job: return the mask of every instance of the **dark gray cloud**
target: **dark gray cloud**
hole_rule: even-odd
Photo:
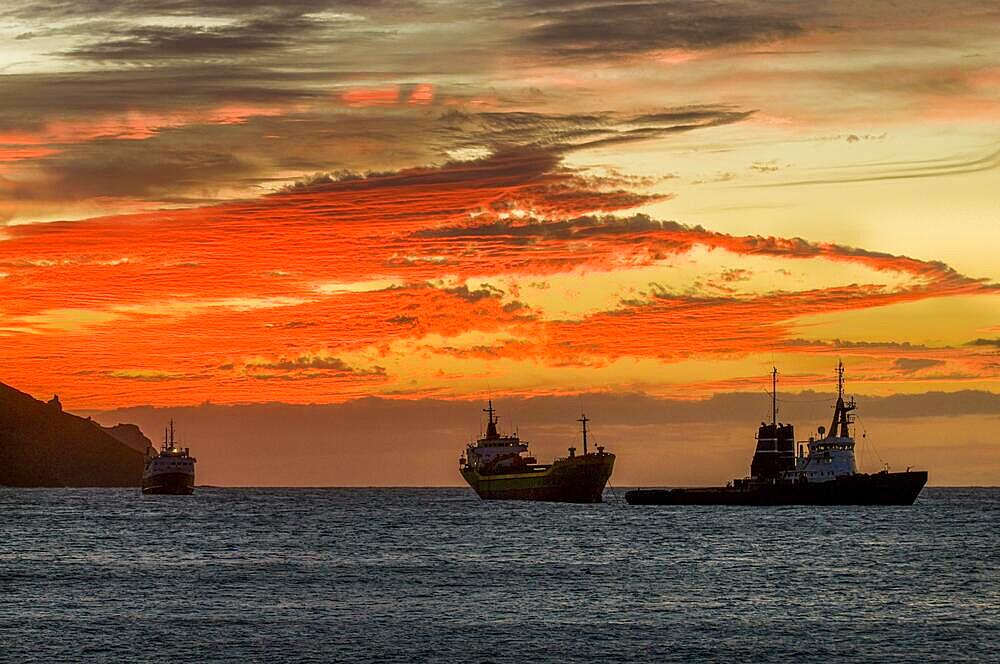
[[[24,1],[0,12],[0,21],[6,19],[24,28],[16,38],[24,42],[45,37],[67,45],[53,48],[49,53],[80,65],[124,65],[167,70],[181,64],[199,63],[208,68],[219,65],[246,65],[292,73],[307,71],[322,72],[336,70],[354,73],[369,71],[368,66],[384,74],[389,61],[395,74],[414,64],[413,51],[421,53],[419,64],[435,60],[423,43],[423,36],[399,29],[410,22],[454,18],[454,9],[436,5],[429,7],[410,1],[339,2],[335,0],[298,0],[291,2],[241,2],[230,0],[217,3],[179,2],[103,2],[87,0],[75,6]]]
[[[634,215],[626,218],[616,217],[597,217],[589,216],[566,220],[535,222],[500,220],[484,224],[465,226],[445,226],[415,231],[414,236],[425,238],[472,238],[503,237],[569,240],[602,235],[668,231],[687,232],[705,232],[701,227],[691,227],[672,221],[657,221],[645,215]]]
[[[928,368],[945,364],[944,360],[940,360],[929,358],[898,358],[893,362],[893,367],[898,370],[905,373],[913,373]]]
[[[0,77],[5,94],[0,97],[0,125],[5,130],[24,130],[40,128],[53,119],[67,118],[94,119],[94,115],[136,111],[168,113],[181,110],[191,111],[223,104],[237,103],[267,105],[304,103],[329,96],[329,90],[319,87],[341,84],[348,80],[347,76],[335,73],[281,72],[244,65],[215,65],[208,67],[185,64],[164,68],[131,69],[7,75]],[[59,98],[59,105],[53,106],[53,94]]]
[[[930,349],[927,346],[905,342],[879,342],[853,341],[837,339],[829,341],[823,341],[807,339],[788,339],[782,344],[791,347],[811,347],[822,346],[837,349],[853,349],[892,350],[920,351]]]
[[[281,357],[271,361],[257,362],[244,364],[242,368],[247,376],[261,380],[309,380],[319,378],[380,378],[386,375],[385,368],[377,365],[366,368],[354,367],[337,357],[314,355],[302,355],[294,357]]]
[[[498,46],[517,42],[526,12],[515,4],[498,3],[482,14],[507,27],[484,34],[481,21],[454,21],[455,7],[407,2],[336,2],[312,0],[199,3],[192,0],[110,1],[84,0],[80,2],[15,2],[0,9],[0,19],[22,23],[21,39],[56,38],[67,45],[56,50],[67,64],[65,71],[2,76],[5,94],[0,99],[0,134],[37,134],[50,153],[30,159],[30,169],[0,183],[0,198],[39,210],[46,201],[63,204],[98,197],[188,205],[266,192],[285,183],[272,181],[273,173],[335,173],[331,180],[343,180],[345,171],[376,173],[443,163],[453,150],[468,148],[502,151],[542,147],[556,154],[571,150],[647,139],[740,121],[748,111],[713,105],[677,108],[632,116],[611,112],[564,114],[529,112],[443,112],[440,106],[351,109],[340,94],[355,87],[398,85],[405,93],[417,82],[445,74],[470,73],[472,84],[437,85],[435,96],[455,100],[477,93],[475,81],[494,66]],[[433,26],[439,19],[454,48],[441,49],[433,28],[415,31],[399,28],[410,21]],[[245,120],[224,124],[212,114],[229,107],[251,107]],[[580,7],[570,4],[539,8],[535,23],[547,12],[575,12]],[[117,123],[149,124],[146,133],[115,129]],[[86,135],[92,125],[108,127],[106,134]],[[307,186],[321,184],[322,175]]]
[[[219,25],[182,24],[185,18],[178,19],[178,25],[146,25],[103,21],[85,22],[64,31],[85,42],[59,52],[64,57],[80,60],[168,65],[174,60],[197,61],[202,60],[244,62],[249,58],[290,56],[303,57],[309,63],[308,54],[352,43],[370,43],[380,37],[391,37],[394,31],[386,27],[378,27],[351,14],[309,14],[293,7],[277,7],[268,11],[234,16],[231,23]]]
[[[242,191],[244,196],[267,193],[279,186],[271,182],[274,172],[314,172],[335,170],[336,178],[321,176],[304,183],[300,188],[311,188],[336,179],[352,177],[344,171],[361,170],[374,173],[444,161],[444,151],[454,143],[436,123],[433,116],[413,117],[390,113],[357,115],[342,109],[318,109],[314,111],[270,117],[252,117],[243,122],[228,124],[197,122],[175,127],[154,128],[148,138],[137,140],[108,138],[64,144],[53,154],[33,160],[30,175],[0,182],[0,198],[28,201],[77,201],[99,196],[144,199],[163,203],[194,204],[213,201],[227,192]],[[548,158],[546,167],[554,165],[553,157]]]
[[[477,302],[484,299],[503,297],[505,291],[484,282],[478,289],[470,289],[465,284],[454,288],[444,289],[446,292],[469,302]]]
[[[102,39],[66,50],[62,54],[72,58],[105,61],[143,61],[179,58],[188,60],[222,56],[245,56],[292,46],[301,38],[307,38],[317,31],[316,22],[301,17],[289,16],[277,16],[267,19],[258,19],[230,26],[208,28],[187,26],[174,27],[156,26],[138,26],[112,31]]]
[[[55,117],[64,118],[86,113],[184,109],[189,111],[221,103],[293,103],[316,98],[330,98],[342,84],[371,85],[373,81],[423,80],[437,68],[435,53],[416,36],[401,35],[395,24],[413,19],[434,20],[433,11],[418,12],[418,2],[339,2],[328,0],[263,1],[203,3],[188,1],[44,3],[16,1],[0,9],[0,21],[24,27],[17,39],[25,44],[41,37],[50,57],[36,73],[0,76],[5,93],[0,100],[0,130],[29,127]],[[462,58],[451,58],[455,71],[473,71],[481,63],[467,54]]]
[[[260,175],[259,166],[237,152],[218,146],[185,149],[141,141],[94,141],[37,161],[40,177],[0,182],[0,198],[7,197],[23,201],[74,201],[105,197],[152,200],[164,203],[204,203],[214,200],[214,192],[235,181]]]
[[[418,0],[218,0],[208,3],[198,0],[52,0],[48,1],[30,0],[10,0],[0,12],[0,18],[45,22],[101,17],[125,20],[151,16],[241,18],[263,14],[283,13],[293,15],[346,12],[362,14],[384,13],[389,14],[409,14],[422,5]]]
[[[722,107],[701,106],[699,107],[685,107],[666,109],[653,113],[649,113],[636,116],[630,120],[635,124],[655,127],[660,126],[688,126],[694,124],[710,124],[725,123],[738,118],[736,116],[745,117],[747,113]]]
[[[733,3],[687,0],[670,0],[663,2],[603,3],[581,2],[567,2],[549,5],[528,15],[535,25],[521,37],[525,44],[558,56],[581,57],[604,57],[675,48],[700,49],[798,35],[803,29],[795,15],[789,12],[782,12],[773,4]]]
[[[663,110],[657,113],[636,116],[612,112],[585,114],[550,114],[534,112],[494,112],[474,113],[452,110],[433,116],[402,116],[397,113],[370,113],[365,120],[354,116],[342,124],[328,123],[326,130],[305,134],[314,140],[377,137],[390,127],[397,140],[393,145],[393,153],[398,160],[401,153],[418,145],[430,152],[431,157],[421,162],[438,161],[451,150],[467,147],[488,148],[496,153],[488,159],[491,170],[503,175],[497,167],[504,164],[511,173],[522,171],[527,175],[537,174],[556,167],[563,154],[607,144],[653,138],[738,122],[749,116],[752,112],[712,106],[698,106]],[[296,191],[378,175],[391,175],[376,171],[363,174],[354,169],[336,172],[315,173],[288,187],[285,191]],[[474,161],[435,173],[425,172],[411,175],[422,180],[446,177],[457,183],[479,168]],[[308,169],[311,163],[288,164],[284,166]],[[299,117],[294,120],[299,128],[308,118]],[[398,175],[389,184],[400,184]],[[411,136],[413,141],[401,140],[401,136]],[[269,119],[261,122],[281,122]]]
[[[723,107],[687,107],[644,116],[634,116],[610,112],[594,114],[478,113],[451,111],[417,114],[394,111],[369,111],[361,116],[345,109],[321,109],[279,117],[260,117],[243,124],[194,128],[171,130],[123,150],[140,151],[148,157],[165,151],[164,163],[171,165],[173,152],[209,135],[212,144],[240,159],[228,181],[224,169],[198,186],[183,169],[166,169],[143,186],[196,191],[215,185],[249,180],[266,187],[268,169],[314,173],[280,189],[286,193],[320,190],[328,185],[342,188],[354,181],[364,188],[421,184],[480,182],[484,172],[489,170],[490,177],[528,181],[558,167],[563,154],[616,140],[636,140],[635,128],[646,122],[656,123],[642,128],[644,137],[652,137],[739,121],[748,114]],[[447,163],[449,151],[471,145],[496,151],[486,160]],[[62,176],[61,169],[71,169],[66,154],[39,160],[49,170]],[[79,181],[100,184],[104,177],[89,177],[86,160],[73,161]],[[605,182],[594,182],[595,190],[606,190]],[[685,121],[684,125],[670,125],[671,117]],[[361,146],[356,155],[344,147],[354,145]],[[422,165],[437,163],[441,168],[417,168]],[[80,155],[85,155],[91,146],[79,146]],[[283,137],[275,142],[265,137],[277,134]],[[137,168],[131,179],[139,178],[143,171]],[[579,193],[575,190],[562,193],[567,197]],[[102,148],[107,152],[115,152],[113,145]],[[549,199],[561,193],[549,191]],[[124,176],[121,187],[131,180]]]
[[[558,155],[570,150],[613,146],[739,122],[753,111],[718,104],[625,112],[444,111],[475,97],[487,97],[495,109],[555,108],[566,90],[533,90],[491,84],[509,79],[509,57],[535,64],[541,56],[571,57],[617,56],[675,46],[701,48],[797,34],[824,12],[814,2],[705,2],[681,0],[617,3],[576,0],[501,0],[472,14],[453,4],[412,1],[255,0],[202,3],[192,0],[55,1],[15,0],[0,7],[0,20],[23,26],[22,42],[45,38],[56,40],[39,73],[0,76],[0,134],[37,133],[51,153],[17,162],[17,177],[0,181],[0,201],[67,202],[102,196],[185,205],[269,191],[289,182],[273,175],[299,175],[333,173],[327,180],[342,180],[345,171],[382,172],[444,163],[453,150],[543,148]],[[133,136],[69,137],[47,132],[53,127],[108,121],[143,113],[169,118],[140,142]],[[434,85],[434,102],[427,105],[351,108],[342,95],[350,89],[399,85],[402,98],[424,81]],[[878,177],[918,177],[996,168],[997,156],[887,174]],[[238,123],[223,125],[212,119],[213,109],[253,105],[269,110]],[[868,174],[835,174],[792,184],[869,179]],[[622,108],[622,99],[608,99],[606,109]],[[591,97],[582,107],[602,109]]]
[[[550,114],[534,112],[495,112],[473,113],[451,111],[441,116],[442,130],[453,135],[456,140],[466,136],[470,144],[487,145],[500,149],[506,146],[524,146],[549,147],[566,151],[602,146],[610,143],[634,141],[738,122],[747,118],[753,112],[724,106],[705,105],[668,108],[651,114],[631,115],[611,111],[585,114]]]
[[[504,398],[500,404],[505,415],[515,416],[519,425],[537,427],[571,423],[578,416],[582,404],[600,425],[670,425],[676,423],[732,423],[746,425],[751,434],[760,418],[770,415],[770,398],[763,391],[756,393],[721,393],[704,400],[665,399],[639,394],[617,394],[599,393],[579,395]],[[192,406],[173,410],[185,413],[184,420],[198,412],[214,411],[228,422],[245,421],[269,412],[290,422],[315,418],[328,421],[324,430],[363,430],[380,427],[386,421],[406,422],[408,426],[438,428],[444,421],[475,429],[478,419],[478,402],[439,399],[397,400],[370,397],[335,405],[266,404],[242,406]],[[886,418],[951,417],[965,415],[996,415],[1000,410],[1000,394],[969,390],[957,392],[933,392],[887,396],[858,396],[859,407],[866,418]],[[805,430],[815,425],[827,423],[837,393],[804,392],[781,396],[781,416]],[[106,418],[118,421],[142,421],[150,411],[168,410],[139,407],[106,412]]]
[[[140,372],[124,370],[105,372],[106,376],[117,379],[144,382],[163,382],[179,380],[197,380],[206,377],[193,374],[180,374],[168,372]]]

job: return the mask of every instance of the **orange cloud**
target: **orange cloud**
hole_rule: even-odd
[[[289,111],[286,107],[274,106],[263,106],[247,104],[227,104],[200,110],[181,110],[169,112],[129,111],[120,113],[106,114],[93,118],[65,118],[49,120],[36,130],[0,133],[0,146],[29,146],[71,144],[100,139],[139,140],[151,137],[161,130],[195,124],[240,124],[252,117],[280,115]]]
[[[393,105],[399,102],[400,94],[400,87],[396,85],[379,88],[357,88],[346,91],[340,94],[341,100],[349,106],[360,108],[374,106],[380,106]]]
[[[596,366],[627,357],[672,362],[692,357],[723,357],[775,350],[808,351],[792,343],[792,322],[804,315],[864,308],[933,297],[996,292],[994,286],[962,275],[943,264],[806,240],[728,235],[643,217],[579,216],[594,211],[621,211],[651,199],[644,194],[602,186],[563,167],[556,152],[518,150],[471,162],[299,185],[277,195],[216,206],[7,228],[0,246],[0,337],[4,342],[4,380],[43,392],[37,377],[44,376],[75,402],[97,406],[145,402],[162,403],[344,400],[376,392],[426,395],[440,389],[427,385],[435,358],[532,361],[540,367]],[[751,294],[718,288],[718,295],[674,293],[652,284],[608,310],[585,313],[576,320],[559,320],[518,298],[535,281],[575,274],[614,274],[625,268],[681,269],[698,248],[733,256],[764,256],[767,260],[843,262],[886,274],[886,282]],[[427,375],[393,372],[408,354],[427,359]],[[990,372],[979,348],[960,351],[984,376]],[[883,368],[890,374],[919,377],[912,362]],[[544,389],[556,392],[574,387],[554,384]],[[456,345],[458,337],[484,339]]]
[[[430,104],[434,99],[434,89],[433,85],[424,83],[426,84],[420,84],[414,87],[406,103],[419,105]]]
[[[3,145],[0,139],[0,163],[5,162],[15,161],[38,158],[55,154],[57,150],[45,147],[25,146],[16,146],[12,147]]]

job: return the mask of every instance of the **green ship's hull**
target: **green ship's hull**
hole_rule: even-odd
[[[465,467],[461,469],[462,476],[482,500],[525,500],[582,503],[602,503],[603,491],[612,473],[615,455],[608,453],[597,453],[557,460],[549,466],[537,466],[518,472],[491,474],[481,474],[476,470]]]

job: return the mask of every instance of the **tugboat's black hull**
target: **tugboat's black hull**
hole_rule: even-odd
[[[193,493],[194,487],[194,475],[187,473],[160,473],[158,474],[143,478],[142,493],[146,495],[189,495]]]
[[[924,470],[898,473],[859,474],[826,482],[762,484],[749,483],[744,486],[715,488],[659,489],[637,489],[626,493],[626,501],[633,505],[749,505],[756,506],[779,505],[909,505],[913,504],[929,477]]]
[[[615,456],[608,453],[592,454],[559,460],[544,470],[497,474],[482,474],[472,469],[462,469],[462,476],[483,500],[519,500],[578,503],[602,503],[603,492],[612,472]]]

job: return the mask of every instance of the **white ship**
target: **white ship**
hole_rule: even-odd
[[[838,363],[838,396],[832,423],[828,433],[823,426],[818,427],[818,437],[810,436],[807,443],[798,443],[798,453],[794,460],[794,468],[779,472],[779,481],[818,482],[834,481],[838,478],[858,475],[855,454],[855,440],[850,431],[850,425],[854,423],[853,411],[857,408],[853,397],[847,402],[844,398],[844,364]],[[808,447],[808,456],[803,450]]]
[[[147,459],[143,474],[142,487],[143,494],[166,494],[187,495],[193,493],[194,485],[196,459],[190,456],[188,448],[180,448],[175,440],[173,419],[165,433],[159,454]]]

